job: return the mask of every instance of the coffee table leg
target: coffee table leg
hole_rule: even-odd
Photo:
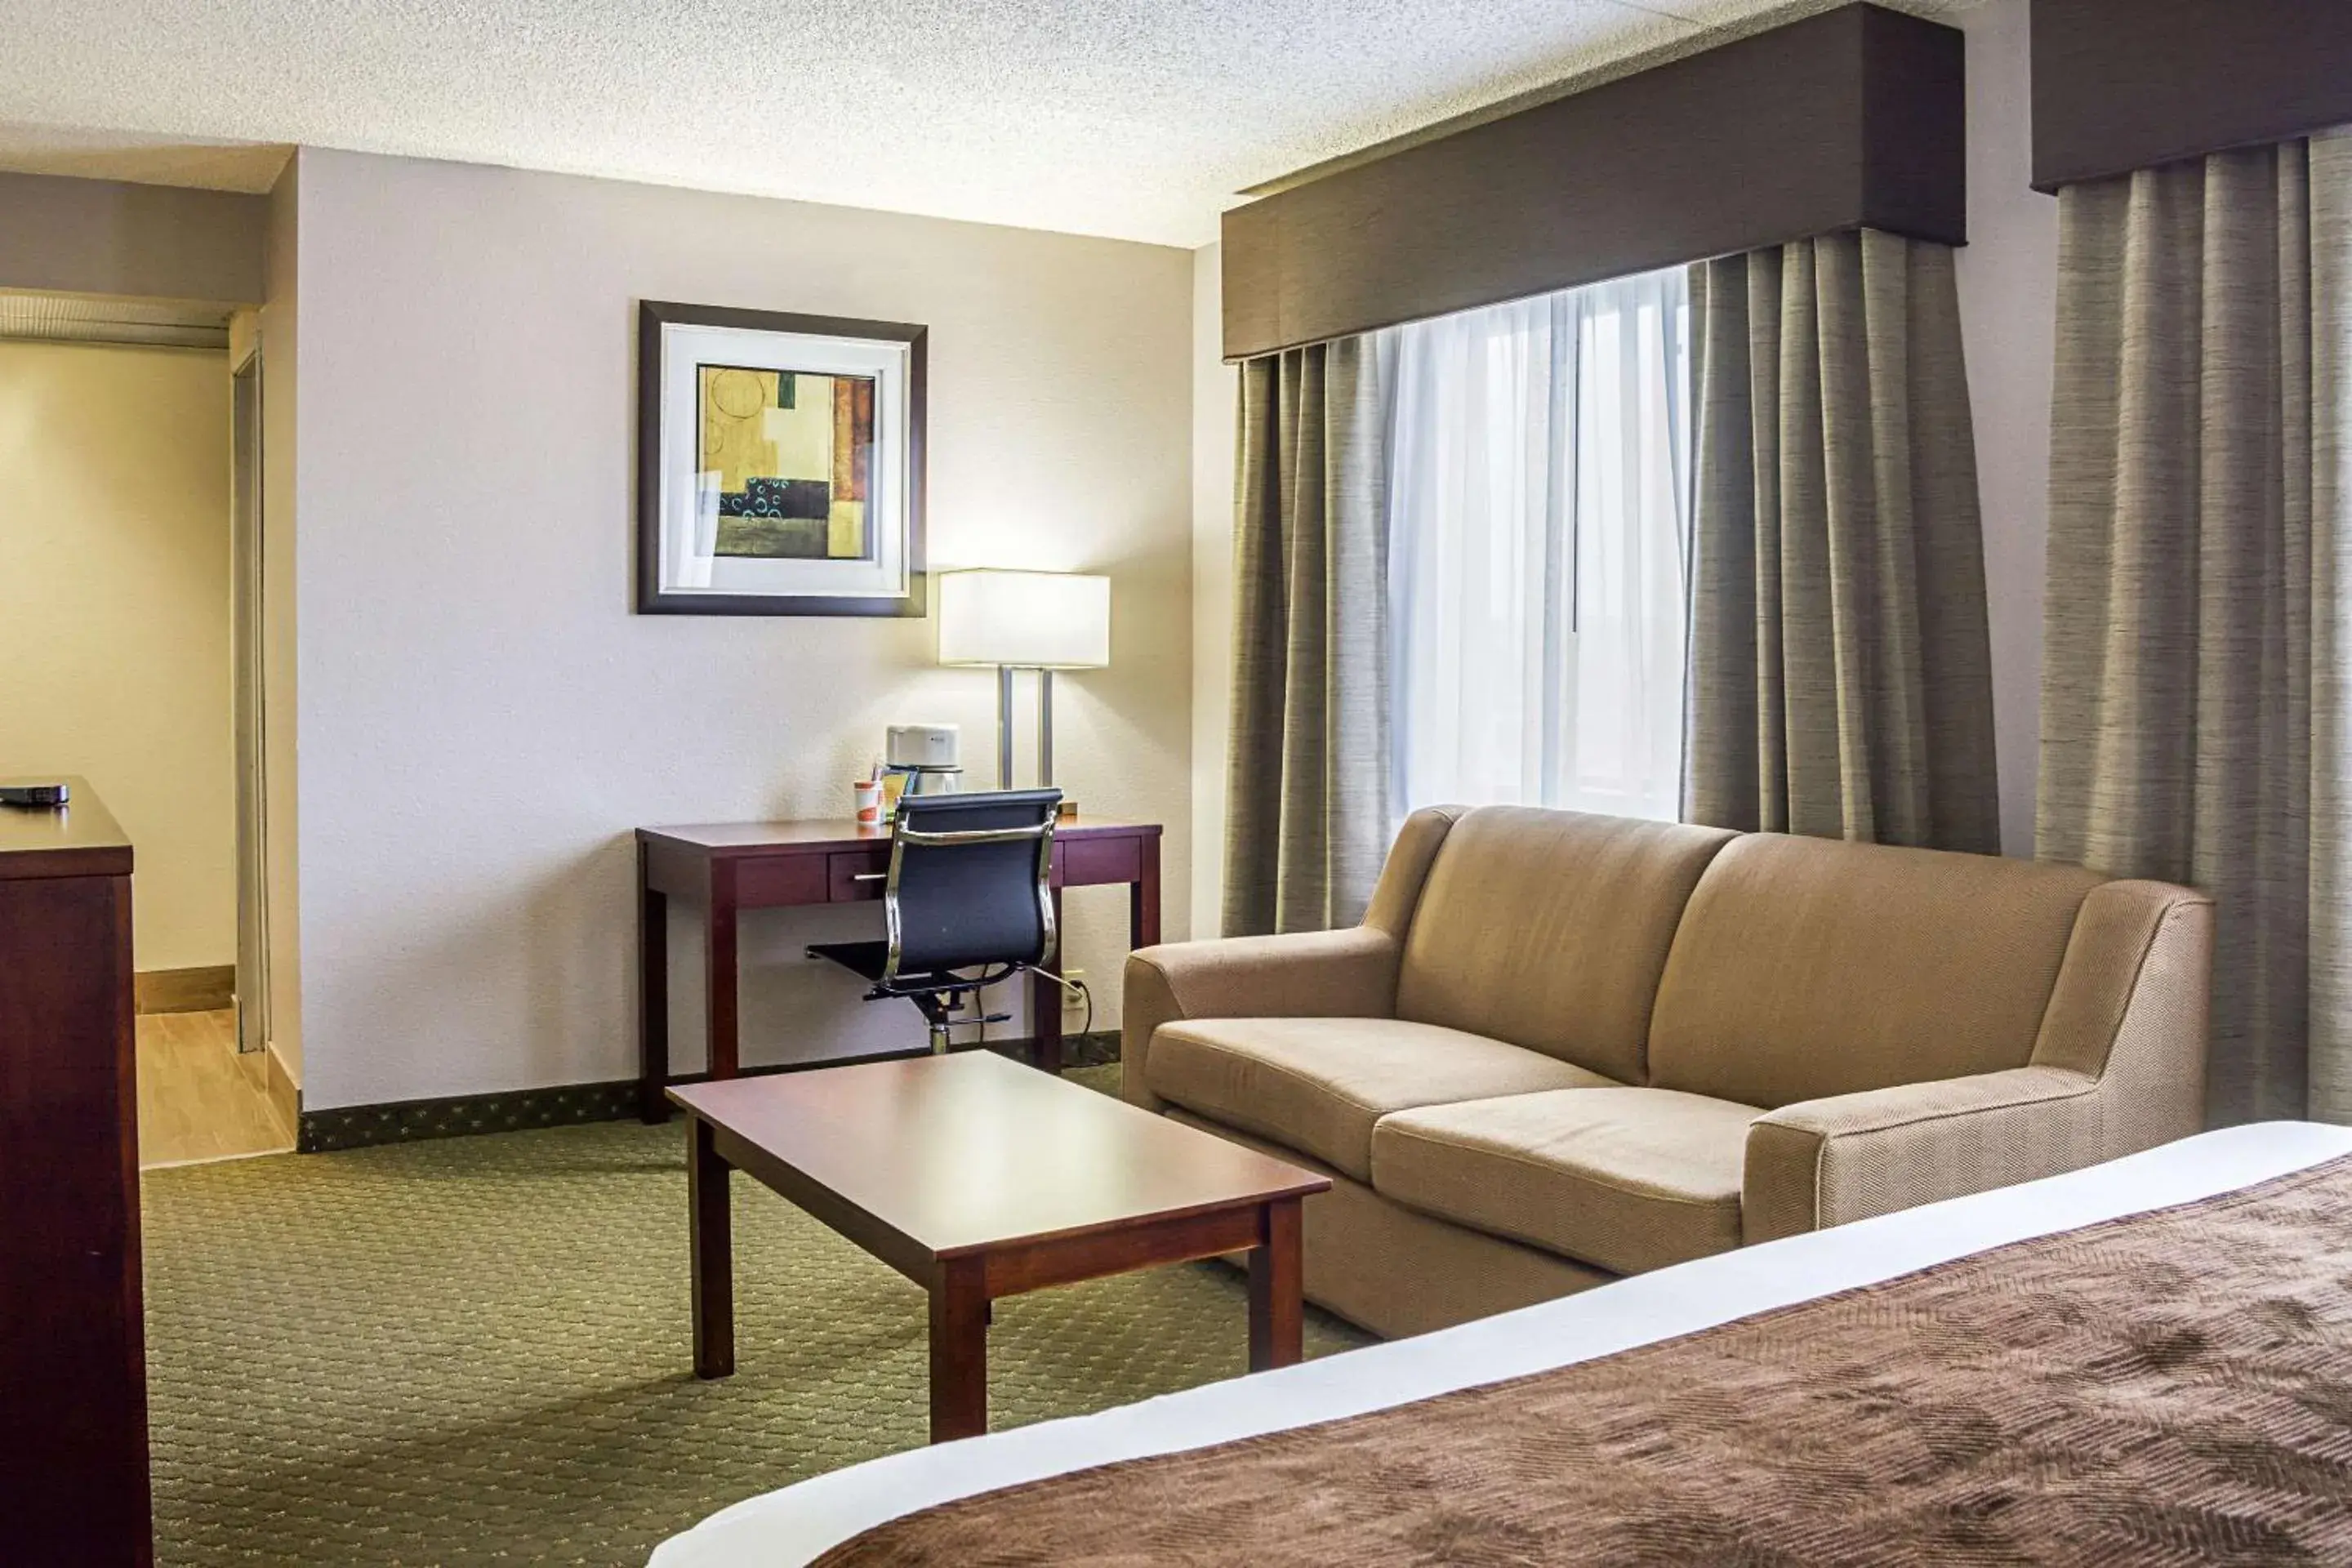
[[[690,1123],[688,1168],[694,1363],[697,1377],[713,1379],[728,1376],[735,1371],[730,1165],[718,1152],[712,1127],[697,1116]]]
[[[1303,1358],[1301,1200],[1296,1197],[1274,1201],[1265,1205],[1264,1241],[1248,1254],[1249,1369],[1255,1373],[1298,1363]]]
[[[986,1338],[990,1313],[979,1258],[945,1261],[929,1297],[929,1438],[934,1444],[982,1435],[987,1429]]]

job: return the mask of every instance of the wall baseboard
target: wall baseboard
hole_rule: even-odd
[[[137,1012],[143,1015],[223,1010],[235,1005],[236,966],[228,965],[140,972],[135,976],[134,994]]]
[[[299,1111],[297,1152],[314,1153],[458,1136],[548,1128],[633,1119],[638,1112],[636,1079],[623,1080]],[[1113,1030],[1064,1037],[1065,1067],[1101,1067],[1119,1060],[1119,1035]],[[986,1048],[1026,1059],[1034,1040],[991,1041]],[[743,1076],[765,1076],[839,1063],[746,1068]],[[913,1051],[855,1060],[891,1059],[924,1054]],[[285,1069],[271,1052],[273,1078]],[[677,1081],[697,1081],[699,1075],[687,1075]]]
[[[313,1153],[482,1133],[500,1132],[621,1120],[636,1112],[635,1082],[627,1080],[300,1111],[297,1152]]]
[[[1117,1029],[1081,1035],[1066,1035],[1063,1045],[1065,1068],[1087,1068],[1111,1065],[1121,1060],[1121,1035]],[[1026,1047],[1028,1041],[1015,1043]]]

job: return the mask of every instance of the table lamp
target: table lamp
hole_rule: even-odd
[[[950,666],[993,666],[999,670],[999,787],[1013,788],[1012,708],[1014,670],[1035,669],[1040,675],[1038,765],[1041,787],[1053,783],[1052,692],[1056,670],[1105,668],[1109,662],[1110,581],[1106,576],[977,568],[939,576],[940,663]]]

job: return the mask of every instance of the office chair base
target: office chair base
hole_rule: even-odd
[[[1011,1022],[1010,1014],[956,1016],[968,998],[977,1001],[977,989],[916,994],[905,996],[924,1015],[931,1055],[946,1055],[952,1047],[951,1029],[958,1026],[985,1026]],[[893,994],[878,991],[869,994],[868,1000],[886,999]]]
[[[899,999],[912,1003],[924,1016],[931,1054],[940,1056],[953,1048],[951,1030],[961,1026],[985,1026],[1011,1022],[1011,1014],[957,1016],[969,1004],[977,1004],[984,988],[1032,973],[1046,973],[1024,963],[976,965],[971,973],[948,971],[898,975],[885,983],[889,949],[884,942],[814,944],[805,949],[808,957],[835,963],[874,984],[866,995],[866,1001]]]

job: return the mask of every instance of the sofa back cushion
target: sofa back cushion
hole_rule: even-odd
[[[1689,901],[1659,989],[1649,1043],[1650,1081],[1657,1086],[1769,1108],[1841,1095],[2028,1066],[2082,902],[2104,879],[2079,868],[1777,836],[1751,836],[1728,847],[1714,859]]]
[[[1495,1038],[1543,1052],[1626,1084],[1642,1084],[1652,1003],[1683,909],[1711,858],[1736,836],[1720,830],[1516,807],[1490,807],[1470,812],[1452,827],[1431,869],[1407,934],[1398,990],[1398,1016]]]

